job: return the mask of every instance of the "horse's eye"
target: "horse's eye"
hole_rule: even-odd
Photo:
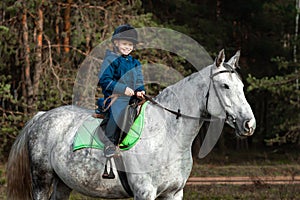
[[[222,88],[229,89],[229,86],[226,84],[221,85],[224,87]]]

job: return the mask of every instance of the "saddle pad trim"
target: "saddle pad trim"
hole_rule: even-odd
[[[120,145],[119,145],[121,150],[128,150],[133,147],[140,138],[142,132],[144,127],[144,112],[146,107],[149,102],[147,100],[142,106],[140,114],[136,119],[129,131],[125,138],[122,141]]]
[[[73,144],[73,151],[75,151],[84,148],[90,148],[103,149],[104,145],[97,135],[97,128],[99,128],[99,124],[101,123],[102,119],[91,117],[93,116],[88,116],[85,120],[83,124],[77,129]],[[146,107],[149,102],[147,100],[142,106],[140,114],[136,119],[134,123],[130,129],[128,133],[123,140],[120,145],[120,150],[125,151],[131,149],[137,142],[140,138],[141,132],[143,131],[144,125],[144,112]],[[81,134],[79,133],[83,132],[86,134]],[[89,135],[88,137],[86,136]]]
[[[100,123],[101,123],[102,119],[96,118],[89,116],[84,120],[84,124],[81,125],[76,132],[77,132],[74,139],[73,146],[73,151],[78,150],[84,148],[92,148],[103,149],[104,147],[104,145],[95,134],[97,134],[97,133],[96,129],[98,128]],[[84,137],[80,137],[83,135],[77,133],[81,132],[82,131],[88,132],[91,136],[88,138]],[[86,141],[80,143],[77,141]],[[93,123],[96,121],[97,121],[97,123]],[[89,139],[89,141],[86,140]]]

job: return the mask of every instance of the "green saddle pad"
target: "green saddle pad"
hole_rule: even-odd
[[[104,145],[100,139],[97,133],[97,129],[101,123],[102,119],[96,118],[89,116],[78,129],[75,136],[73,144],[73,151],[84,148],[92,148],[103,149]],[[123,140],[120,145],[120,149],[123,150],[128,150],[134,146],[139,139],[141,135],[144,125],[144,112],[148,102],[145,102],[142,107],[140,113],[137,118],[134,122],[125,138]]]

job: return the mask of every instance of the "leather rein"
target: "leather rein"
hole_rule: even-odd
[[[211,121],[211,118],[206,116],[208,115],[208,107],[209,91],[212,84],[219,102],[223,109],[225,110],[225,106],[221,98],[221,97],[217,91],[216,86],[214,79],[214,77],[220,74],[225,73],[234,73],[238,74],[231,66],[225,63],[224,65],[225,65],[227,69],[219,71],[213,74],[212,71],[212,67],[211,70],[210,81],[208,90],[206,96],[206,111],[203,113],[206,113],[206,115],[202,115],[199,117],[192,116],[181,113],[181,111],[179,108],[178,111],[172,110],[167,108],[156,101],[151,97],[147,95],[144,95],[145,99],[149,101],[153,104],[171,113],[172,114],[176,115],[176,119],[180,119],[178,118],[180,117],[197,120],[204,119],[208,121]],[[231,116],[234,123],[235,119],[235,118]],[[229,116],[227,113],[225,114],[228,116]]]

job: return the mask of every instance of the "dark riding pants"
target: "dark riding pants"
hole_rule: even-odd
[[[115,145],[117,145],[119,141],[120,134],[123,124],[123,122],[125,110],[129,102],[130,98],[130,97],[121,96],[113,103],[109,110],[109,119],[105,129],[105,134],[104,141],[105,145],[109,145],[107,144],[112,143]]]

